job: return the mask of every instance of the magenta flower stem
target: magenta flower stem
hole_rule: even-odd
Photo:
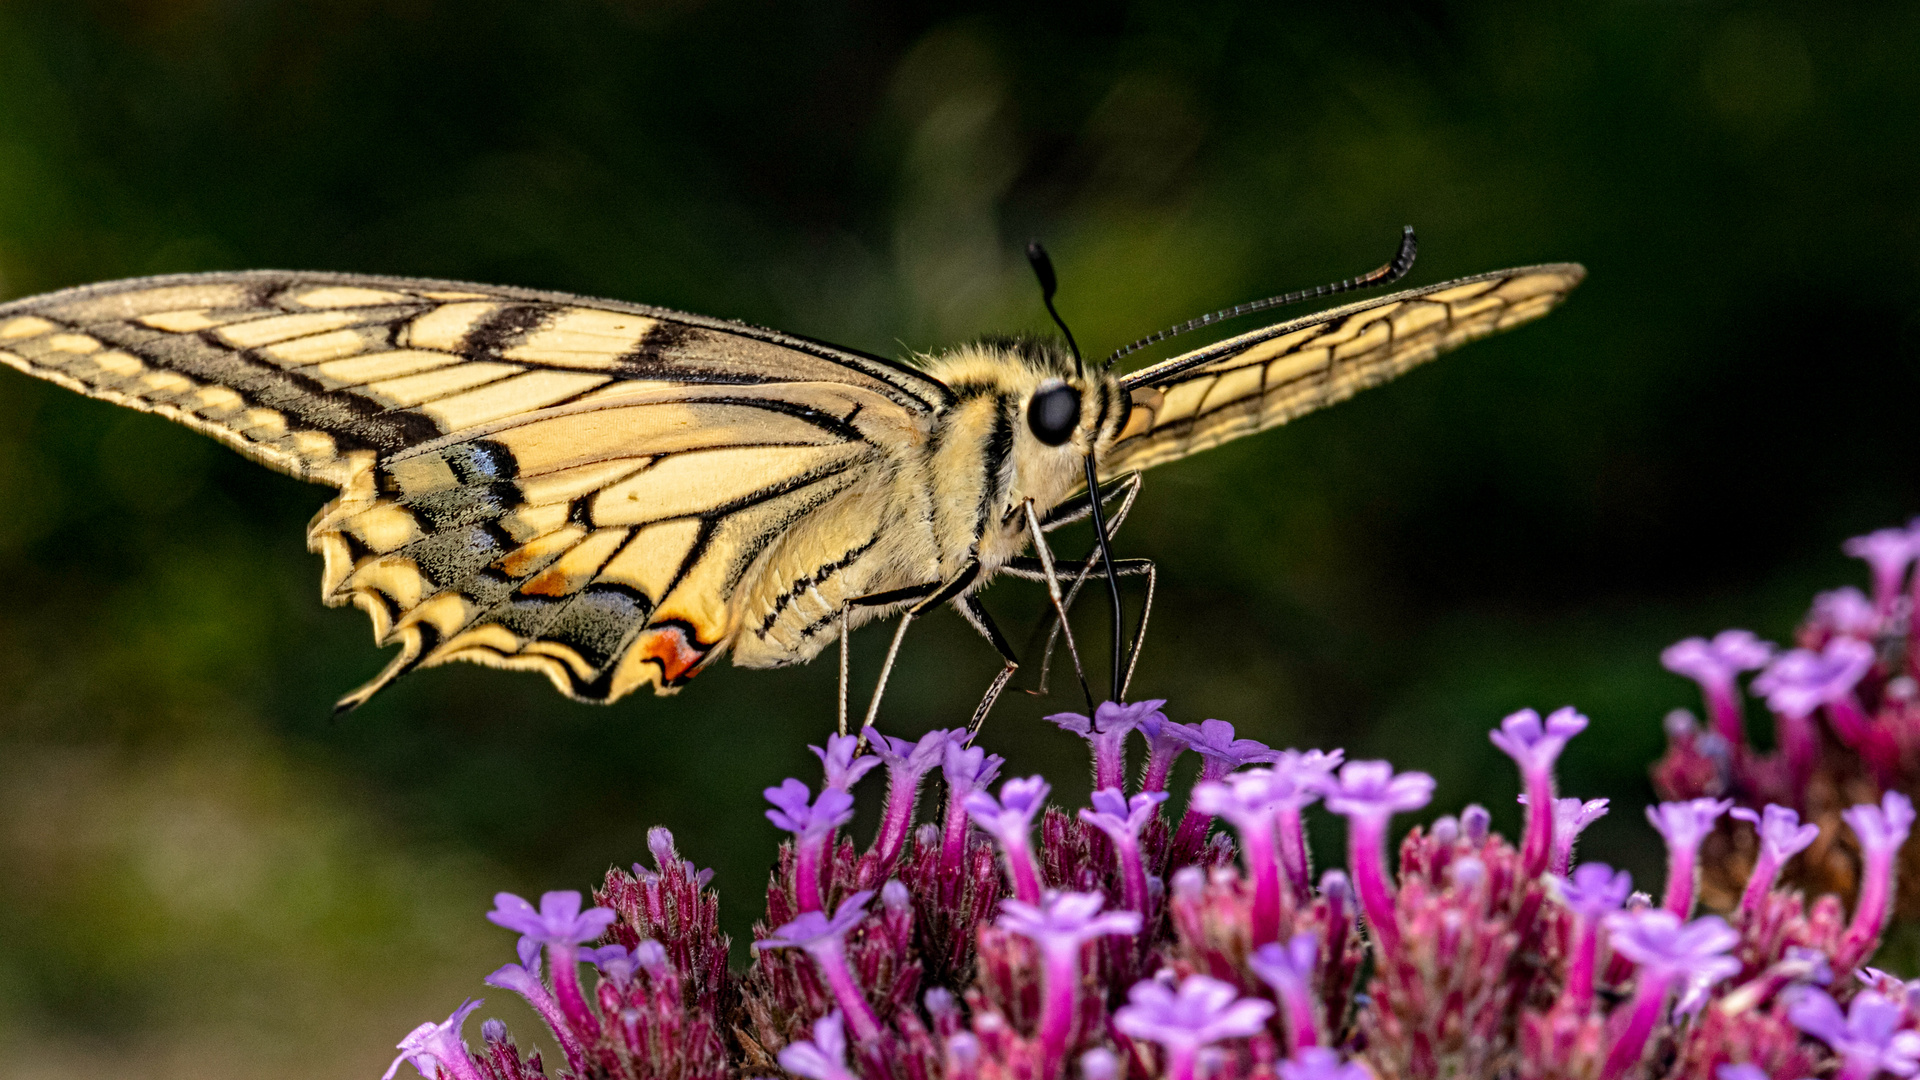
[[[1195,1080],[1199,1047],[1192,1045],[1167,1046],[1168,1062],[1165,1075],[1167,1080]]]
[[[1120,877],[1122,906],[1145,915],[1148,904],[1148,886],[1144,860],[1137,838],[1125,837],[1116,840],[1115,845]]]
[[[1893,874],[1897,851],[1877,858],[1872,852],[1864,859],[1865,867],[1854,915],[1833,955],[1833,968],[1837,971],[1850,970],[1867,960],[1877,946],[1891,912],[1894,898]]]
[[[1015,899],[1025,903],[1039,905],[1042,901],[1043,889],[1038,865],[1028,837],[1023,833],[1016,832],[1000,837]]]
[[[1280,929],[1281,905],[1281,869],[1276,857],[1276,847],[1271,819],[1264,819],[1258,825],[1243,823],[1240,828],[1243,853],[1254,888],[1250,919],[1250,942],[1254,947],[1278,940]]]
[[[1044,1000],[1039,1028],[1043,1058],[1040,1077],[1053,1077],[1059,1075],[1060,1065],[1064,1058],[1075,1015],[1080,981],[1078,963],[1082,943],[1076,939],[1064,939],[1048,943],[1044,948]]]
[[[1880,1072],[1879,1063],[1874,1057],[1848,1057],[1839,1072],[1835,1073],[1835,1080],[1871,1080]]]
[[[596,1041],[600,1031],[598,1019],[589,1006],[582,991],[578,974],[578,946],[551,941],[547,947],[547,957],[555,998],[568,1026],[579,1035],[582,1045],[589,1045]]]
[[[1886,731],[1867,715],[1853,692],[1849,691],[1826,704],[1826,712],[1837,735],[1865,759],[1883,788],[1893,786],[1893,781],[1898,775],[1898,749],[1887,736]]]
[[[1781,862],[1763,845],[1742,895],[1740,910],[1745,919],[1750,921],[1760,913],[1781,869]]]
[[[964,792],[959,792],[950,797],[943,829],[940,859],[940,869],[943,879],[959,875],[964,857],[969,826],[969,818],[964,806]]]
[[[1816,767],[1819,754],[1818,735],[1810,716],[1778,713],[1776,717],[1777,740],[1786,757],[1794,791],[1804,790]]]
[[[1534,878],[1546,872],[1551,857],[1554,826],[1555,793],[1552,772],[1547,769],[1528,769],[1525,781],[1527,796],[1527,820],[1525,824],[1521,854],[1522,868],[1526,877]]]
[[[1125,758],[1125,730],[1116,735],[1100,734],[1093,737],[1094,790],[1113,789],[1124,790]]]
[[[909,782],[903,783],[896,773],[890,779],[887,802],[873,848],[880,875],[885,877],[897,860],[912,827],[913,814],[919,791],[921,777],[917,775]]]
[[[1170,850],[1178,852],[1191,851],[1199,847],[1203,840],[1213,821],[1213,816],[1189,807],[1184,813],[1169,846]]]
[[[881,1029],[878,1018],[855,979],[846,959],[843,938],[836,935],[820,939],[805,949],[818,968],[844,1014],[849,1029],[857,1042],[866,1042],[880,1035]]]
[[[799,837],[795,847],[795,897],[799,912],[823,910],[824,901],[821,877],[821,870],[826,850],[830,850],[834,834],[829,831],[823,835]]]
[[[1746,746],[1744,718],[1737,687],[1731,675],[1720,678],[1715,678],[1703,683],[1704,695],[1709,717],[1715,731],[1736,751]]]
[[[1667,877],[1662,906],[1684,921],[1690,916],[1693,907],[1697,873],[1697,848],[1684,844],[1670,844]]]
[[[1288,1055],[1293,1056],[1303,1048],[1317,1045],[1317,1033],[1315,1025],[1312,996],[1306,984],[1298,979],[1283,980],[1277,989],[1285,1019]]]
[[[1144,792],[1157,792],[1166,790],[1172,767],[1179,754],[1180,746],[1169,749],[1156,750],[1150,754],[1143,770],[1140,790]]]
[[[1351,814],[1349,818],[1349,864],[1361,909],[1371,929],[1381,957],[1397,950],[1399,937],[1392,890],[1385,861],[1385,838],[1388,816],[1384,814]]]
[[[1282,805],[1277,812],[1276,829],[1278,852],[1285,876],[1292,889],[1296,903],[1303,905],[1311,902],[1310,875],[1301,806],[1295,805]]]
[[[1662,1016],[1672,978],[1670,972],[1642,969],[1635,995],[1624,1008],[1627,1012],[1626,1020],[1619,1030],[1601,1071],[1600,1080],[1616,1080],[1637,1065],[1644,1053],[1647,1041]]]
[[[1599,928],[1598,919],[1581,916],[1573,953],[1568,962],[1565,986],[1566,1001],[1573,1016],[1583,1017],[1589,1015],[1595,995],[1596,986]]]
[[[1864,750],[1868,737],[1870,722],[1854,695],[1850,691],[1827,703],[1826,710],[1835,732],[1848,746]]]

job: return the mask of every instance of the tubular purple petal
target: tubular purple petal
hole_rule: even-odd
[[[880,757],[873,755],[856,756],[861,739],[854,735],[833,735],[828,737],[826,749],[812,745],[808,747],[822,762],[825,787],[848,792],[868,772],[882,764]]]
[[[397,1048],[400,1052],[381,1079],[392,1080],[402,1062],[410,1064],[427,1080],[432,1080],[440,1069],[455,1080],[483,1080],[480,1070],[473,1061],[460,1033],[465,1019],[483,1003],[478,999],[468,999],[445,1021],[439,1024],[425,1023],[416,1028],[400,1041]]]
[[[1043,810],[1050,787],[1042,777],[1036,776],[1011,780],[1003,786],[998,800],[985,791],[976,791],[966,796],[963,805],[974,823],[993,836],[1001,846],[1015,897],[1027,903],[1039,903],[1042,890],[1039,866],[1031,845],[1032,822]]]
[[[1873,578],[1875,610],[1883,618],[1890,614],[1903,589],[1907,569],[1920,551],[1920,539],[1907,529],[1884,528],[1862,536],[1851,538],[1842,544],[1844,554],[1861,559],[1868,564]]]
[[[1882,796],[1881,805],[1862,804],[1841,813],[1843,819],[1855,833],[1861,844],[1864,870],[1854,915],[1834,955],[1835,966],[1842,970],[1857,966],[1871,956],[1891,915],[1895,897],[1895,877],[1900,849],[1905,844],[1915,817],[1914,805],[1905,794],[1891,791]]]
[[[1134,1039],[1156,1042],[1167,1051],[1168,1061],[1165,1073],[1168,1080],[1194,1080],[1198,1054],[1202,1048],[1225,1039],[1247,1037],[1261,1032],[1274,1010],[1272,1003],[1255,998],[1241,998],[1234,986],[1198,973],[1183,979],[1175,990],[1150,979],[1139,981],[1129,991],[1129,1002],[1115,1011],[1112,1021],[1114,1028]]]
[[[1663,906],[1678,918],[1684,919],[1691,914],[1696,891],[1698,871],[1697,858],[1700,844],[1713,829],[1716,820],[1732,806],[1732,800],[1700,798],[1682,802],[1669,802],[1646,808],[1648,820],[1664,837],[1668,851],[1668,874]]]

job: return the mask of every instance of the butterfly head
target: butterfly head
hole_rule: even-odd
[[[1126,426],[1133,403],[1117,378],[1096,368],[1076,370],[1071,353],[1062,344],[1041,338],[987,338],[931,360],[928,371],[951,387],[964,410],[969,402],[987,398],[996,403],[990,411],[1010,416],[1015,456],[1037,464],[1051,457],[1074,460],[1106,451]]]

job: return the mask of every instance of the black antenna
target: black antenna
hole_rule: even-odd
[[[1417,242],[1413,226],[1405,226],[1398,250],[1389,262],[1363,275],[1330,284],[1242,304],[1194,319],[1169,329],[1150,335],[1117,350],[1104,361],[1103,369],[1109,369],[1121,357],[1161,341],[1221,321],[1260,311],[1317,298],[1394,282],[1409,273],[1417,253]],[[1030,245],[1029,254],[1031,259],[1035,245]],[[1051,281],[1050,270],[1044,281]]]
[[[1055,308],[1053,298],[1057,290],[1057,278],[1049,256],[1040,242],[1036,239],[1029,242],[1026,249],[1027,258],[1035,273],[1043,292],[1043,301],[1051,317],[1066,338],[1075,362],[1076,376],[1084,375],[1084,366],[1075,340],[1070,330]]]

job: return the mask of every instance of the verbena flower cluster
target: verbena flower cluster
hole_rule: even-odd
[[[1722,908],[1741,901],[1742,881],[1781,873],[1809,891],[1864,895],[1877,904],[1892,883],[1872,877],[1862,844],[1841,827],[1848,806],[1878,801],[1888,792],[1920,793],[1920,577],[1920,517],[1906,527],[1884,529],[1846,541],[1842,551],[1867,563],[1872,594],[1850,586],[1819,594],[1787,649],[1740,629],[1678,642],[1663,653],[1665,667],[1698,682],[1704,694],[1706,724],[1680,709],[1667,717],[1668,751],[1653,771],[1656,788],[1667,799],[1726,798],[1749,828],[1722,821],[1705,843],[1707,871],[1702,882],[1709,903]],[[1768,840],[1790,834],[1771,803],[1813,824],[1808,842],[1785,846]],[[1747,689],[1764,703],[1773,723],[1751,732],[1740,681],[1747,676]],[[1899,907],[1902,918],[1920,918],[1920,891],[1910,890]],[[1909,845],[1901,862],[1909,874],[1920,873],[1919,844]]]
[[[1877,562],[1878,597],[1822,601],[1797,653],[1778,656],[1740,633],[1670,649],[1668,666],[1702,672],[1714,728],[1705,733],[1678,725],[1659,782],[1677,796],[1646,811],[1667,848],[1666,880],[1641,893],[1623,870],[1573,860],[1576,837],[1609,806],[1558,793],[1556,761],[1589,722],[1572,709],[1515,712],[1489,734],[1522,775],[1526,820],[1517,846],[1490,830],[1488,811],[1473,805],[1394,838],[1393,819],[1429,806],[1433,778],[1333,751],[1271,749],[1217,720],[1178,724],[1153,700],[1049,718],[1090,745],[1095,790],[1086,808],[1054,807],[1042,776],[1001,777],[1005,762],[956,732],[827,739],[818,788],[796,777],[766,791],[769,819],[784,832],[747,970],[730,970],[709,873],[682,858],[665,828],[649,834],[652,864],[611,871],[588,905],[578,892],[498,896],[490,920],[519,935],[518,957],[485,980],[524,997],[550,1030],[560,1061],[521,1049],[498,1020],[486,1020],[474,1045],[462,1033],[476,1000],[406,1035],[388,1078],[408,1064],[430,1080],[801,1078],[816,1080],[1351,1080],[1442,1077],[1740,1080],[1911,1075],[1920,1070],[1920,988],[1866,966],[1894,909],[1899,858],[1916,815],[1899,782],[1909,768],[1913,603],[1900,593],[1920,532],[1910,529],[1899,575]],[[1851,852],[1860,882],[1855,907],[1792,889],[1786,869],[1819,849]],[[1764,755],[1745,741],[1733,677],[1764,664],[1780,726],[1779,749]],[[1315,874],[1301,812],[1315,802],[1347,820],[1346,865]],[[880,825],[864,848],[845,833],[862,779],[885,767]],[[1823,778],[1861,799],[1825,820],[1811,788]],[[1167,782],[1185,753],[1201,760],[1176,815]],[[1798,674],[1841,661],[1857,666],[1842,692]],[[1704,880],[1725,883],[1724,915],[1700,914]],[[1851,761],[1867,763],[1871,786],[1844,777]],[[938,779],[932,815],[921,821],[921,794]]]

